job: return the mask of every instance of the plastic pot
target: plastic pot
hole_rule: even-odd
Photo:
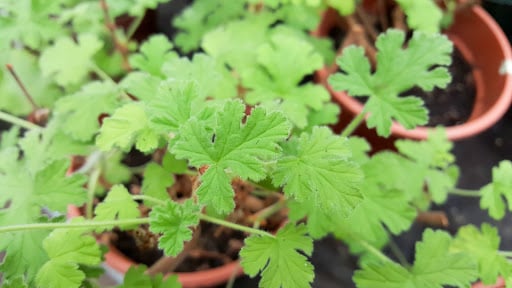
[[[243,270],[238,260],[216,268],[201,271],[191,272],[170,273],[169,275],[177,274],[180,283],[181,283],[184,288],[202,288],[211,287],[228,282],[228,280],[234,275],[239,276],[243,274]],[[127,272],[130,267],[138,264],[127,257],[112,245],[98,238],[98,242],[108,246],[109,250],[105,256],[105,264],[117,272],[123,275]],[[82,214],[79,208],[75,206],[68,206],[68,217],[70,218],[83,215]]]
[[[493,126],[505,113],[508,109],[512,100],[512,74],[500,73],[503,64],[507,61],[512,61],[512,53],[510,45],[503,31],[488,13],[478,6],[462,10],[455,15],[454,24],[445,33],[453,42],[473,68],[473,73],[476,89],[475,104],[469,120],[463,124],[447,127],[446,132],[450,140],[458,140],[471,137]],[[317,81],[325,85],[331,94],[333,100],[341,105],[342,111],[339,123],[336,128],[340,129],[348,124],[353,117],[362,111],[363,105],[358,101],[344,92],[334,91],[327,82],[328,77],[337,70],[337,66],[331,65],[317,71],[315,76]],[[391,136],[387,141],[377,135],[374,130],[367,129],[365,125],[361,125],[355,133],[366,137],[373,144],[390,147],[395,139],[402,138],[419,140],[426,139],[431,128],[421,127],[411,130],[407,130],[394,121],[391,130]],[[330,29],[341,23],[339,16],[334,11],[330,10],[323,14],[323,18],[314,35],[323,37],[328,35]],[[383,140],[388,142],[383,144]]]

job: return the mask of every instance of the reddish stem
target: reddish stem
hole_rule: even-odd
[[[126,71],[130,71],[131,67],[128,60],[128,53],[129,53],[128,49],[125,45],[120,42],[116,34],[116,30],[117,30],[116,24],[111,20],[109,13],[108,4],[107,6],[106,0],[100,0],[101,9],[102,9],[104,16],[105,24],[110,33],[112,40],[117,51],[121,54],[123,63],[123,67]]]
[[[35,102],[33,98],[30,94],[26,88],[26,87],[20,79],[14,69],[12,64],[6,64],[6,67],[21,89],[24,95],[31,105],[34,111],[40,108],[38,106]]]

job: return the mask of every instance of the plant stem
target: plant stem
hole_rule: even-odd
[[[351,135],[355,130],[363,121],[365,117],[366,113],[365,114],[364,110],[354,118],[352,120],[345,128],[342,132],[341,135],[343,137],[347,137]]]
[[[132,199],[135,200],[141,200],[151,202],[155,204],[164,206],[166,203],[166,202],[157,198],[151,196],[145,195],[132,195]]]
[[[144,18],[144,15],[140,16],[137,16],[130,26],[126,34],[127,39],[131,39],[139,27],[141,23]]]
[[[388,244],[391,250],[391,251],[396,257],[402,266],[403,266],[409,269],[410,265],[402,252],[394,240],[390,237],[390,240]]]
[[[455,188],[451,190],[450,189],[449,194],[450,194],[467,197],[481,197],[481,195],[479,191],[477,190],[471,190],[465,189]]]
[[[146,224],[150,222],[150,218],[135,218],[137,219],[114,220],[104,221],[100,221],[90,220],[82,222],[64,223],[37,223],[29,224],[13,225],[0,227],[0,233],[14,232],[18,231],[33,230],[50,230],[62,228],[71,229],[86,229],[88,228],[93,229],[122,225],[135,225]]]
[[[267,237],[275,238],[275,236],[270,233],[267,232],[262,230],[252,228],[227,221],[216,218],[214,218],[204,214],[200,214],[199,217],[201,220],[220,225],[240,231]]]
[[[393,262],[394,264],[394,261],[392,260],[384,254],[378,249],[373,246],[367,242],[363,240],[359,239],[358,242],[360,244],[369,252],[381,260],[385,262]]]
[[[512,258],[512,251],[506,251],[498,250],[498,254],[499,254],[508,258]]]
[[[25,96],[31,105],[33,110],[37,110],[39,108],[37,104],[35,102],[33,98],[30,94],[26,88],[26,87],[18,76],[13,67],[12,64],[6,64],[6,67],[12,76],[15,80]]]
[[[2,120],[11,123],[11,124],[19,126],[28,130],[36,130],[41,129],[43,128],[39,126],[26,120],[19,118],[9,114],[2,111],[0,111],[0,120]]]
[[[255,227],[258,227],[260,222],[265,219],[269,217],[275,213],[279,211],[284,207],[286,206],[287,200],[280,200],[275,203],[261,210],[252,216]]]
[[[96,167],[92,172],[88,182],[87,196],[86,213],[86,218],[88,219],[92,219],[93,215],[94,198],[95,192],[100,174],[101,174],[101,169],[100,167]]]

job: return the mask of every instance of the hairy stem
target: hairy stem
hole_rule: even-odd
[[[138,218],[134,219],[114,220],[105,221],[101,221],[89,220],[83,222],[63,223],[36,223],[30,224],[12,225],[0,227],[0,233],[15,232],[19,231],[40,230],[50,230],[62,228],[71,229],[89,229],[93,230],[99,228],[106,228],[114,226],[125,225],[136,225],[147,224],[150,222],[150,218]]]
[[[480,191],[476,190],[472,190],[456,188],[453,188],[453,189],[449,191],[449,194],[460,196],[469,197],[481,197]]]
[[[410,264],[408,263],[406,258],[399,247],[394,240],[390,237],[390,241],[389,241],[388,245],[391,250],[391,251],[396,257],[402,266],[409,268],[410,266]]]
[[[0,120],[2,120],[11,123],[11,124],[19,126],[28,130],[38,130],[43,128],[39,126],[26,120],[22,119],[7,113],[0,111]]]
[[[144,18],[144,15],[140,16],[137,16],[131,24],[126,34],[127,39],[131,39],[132,38],[139,27],[141,23]]]
[[[15,71],[12,65],[13,64],[6,64],[6,68],[7,68],[11,75],[15,80],[22,91],[24,95],[31,105],[33,110],[35,110],[39,109],[38,105],[35,102],[33,98],[30,94],[21,80]]]
[[[363,111],[354,118],[352,120],[345,128],[342,132],[341,135],[343,137],[347,137],[351,135],[359,125],[363,122],[366,115],[366,114],[363,109]]]
[[[157,198],[151,196],[145,195],[132,195],[132,199],[135,200],[141,200],[151,202],[157,205],[162,205],[163,207],[166,203],[166,202]]]
[[[86,211],[86,218],[88,219],[92,219],[93,215],[94,199],[95,192],[100,174],[101,174],[101,169],[100,167],[96,167],[92,172],[88,182],[87,196]]]
[[[501,255],[508,258],[512,258],[512,251],[507,251],[500,250],[496,251]]]
[[[255,214],[251,216],[255,228],[259,227],[259,225],[261,221],[266,219],[274,214],[279,211],[286,206],[288,200],[282,199],[271,205],[262,210],[259,211]]]
[[[200,214],[199,217],[201,220],[212,223],[220,225],[236,230],[249,233],[251,234],[255,234],[268,237],[275,238],[275,236],[265,231],[241,225],[224,220],[207,216],[209,215]]]
[[[369,252],[384,262],[393,262],[394,264],[394,261],[384,254],[378,249],[374,247],[374,246],[363,240],[359,239],[358,238],[358,243],[361,245]]]

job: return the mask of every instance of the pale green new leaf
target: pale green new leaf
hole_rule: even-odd
[[[300,202],[310,201],[326,213],[334,213],[346,216],[360,203],[363,197],[359,190],[362,178],[362,172],[356,164],[350,161],[350,151],[346,139],[335,135],[326,127],[316,127],[310,134],[304,133],[290,145],[284,146],[284,155],[278,161],[273,181],[274,185],[283,186],[285,194],[292,197]]]
[[[302,225],[296,226],[293,224],[288,224],[284,228],[280,229],[274,237],[255,235],[245,239],[245,245],[240,252],[241,264],[247,274],[253,277],[261,271],[260,287],[277,288],[305,288],[310,287],[314,277],[313,267],[304,255],[311,256],[313,249],[313,240],[306,235],[306,227]]]
[[[143,152],[149,152],[157,148],[159,143],[159,135],[149,127],[149,119],[147,115],[143,104],[139,103],[129,103],[117,109],[111,117],[104,119],[100,132],[96,139],[96,143],[99,148],[105,151],[109,150],[115,147],[119,147],[122,151],[129,151],[133,144],[139,150]]]
[[[197,88],[199,96],[203,99],[210,97],[218,99],[234,98],[237,94],[237,82],[227,69],[218,61],[216,59],[205,54],[195,53],[191,61],[187,58],[176,58],[163,64],[162,70],[166,78],[171,78],[178,81],[196,81],[198,85]]]
[[[162,235],[159,239],[159,248],[164,250],[165,255],[172,256],[178,255],[183,250],[183,242],[189,241],[192,237],[192,229],[199,224],[200,205],[194,203],[192,199],[190,199],[180,204],[167,200],[165,206],[155,206],[149,215],[150,219],[150,230],[155,233],[162,233]]]
[[[39,63],[43,76],[51,76],[58,85],[67,86],[73,84],[77,84],[84,80],[93,67],[92,56],[102,48],[103,44],[95,35],[87,34],[77,36],[77,43],[71,38],[60,38],[51,46],[47,48],[42,52]]]
[[[109,82],[97,82],[95,81],[83,86],[81,90],[71,95],[60,99],[57,103],[55,109],[55,113],[61,114],[61,126],[64,132],[79,141],[90,141],[98,131],[100,127],[98,117],[103,114],[111,114],[120,104],[118,99],[119,91],[115,85]]]
[[[443,13],[440,7],[436,3],[435,1],[429,0],[397,0],[396,2],[398,3],[405,13],[407,17],[407,23],[410,28],[416,30],[435,33],[440,31],[442,18],[443,18]]]
[[[124,186],[118,184],[112,187],[108,193],[106,198],[101,203],[97,205],[94,212],[95,214],[95,220],[101,221],[110,220],[115,220],[134,219],[140,217],[140,211],[138,208],[138,203],[133,200],[130,193],[128,191]],[[124,229],[128,229],[136,227],[138,225],[121,225],[120,228]]]
[[[174,178],[171,172],[167,170],[165,166],[161,166],[151,161],[146,167],[144,171],[144,178],[142,184],[142,194],[146,195],[165,201],[170,197],[167,192],[167,188],[171,186],[174,182]],[[153,203],[148,203],[146,200],[145,204],[153,205]]]
[[[166,36],[162,35],[153,35],[140,46],[140,52],[136,54],[132,54],[129,59],[131,66],[135,68],[146,72],[154,76],[159,77],[164,77],[161,70],[163,64],[173,59],[178,57],[178,54],[172,50],[173,46],[169,41]]]
[[[182,51],[187,52],[198,49],[205,34],[220,25],[238,17],[244,15],[245,9],[244,10],[245,5],[244,1],[230,1],[226,2],[222,1],[196,0],[184,10],[182,14],[174,19],[173,25],[181,30],[177,35],[175,39],[176,44],[180,47]]]
[[[145,273],[147,268],[143,265],[138,265],[136,266],[131,266],[129,270],[126,272],[123,283],[122,285],[116,286],[116,288],[133,288],[137,287],[154,288],[180,288],[182,287],[178,280],[178,277],[175,275],[167,276],[164,281],[162,273],[151,276]]]
[[[58,288],[79,287],[87,275],[79,269],[79,264],[88,265],[99,265],[102,261],[102,253],[96,239],[91,235],[84,235],[84,231],[80,229],[56,229],[43,242],[43,246],[50,259],[41,269],[36,277],[36,281],[39,287],[54,287]]]
[[[489,210],[489,215],[493,218],[499,220],[505,216],[506,207],[508,202],[509,210],[512,211],[512,162],[508,160],[502,160],[498,166],[493,168],[492,173],[492,182],[481,188],[480,192],[482,196],[480,200],[480,208]]]
[[[437,34],[416,32],[407,44],[407,48],[403,48],[405,37],[403,32],[396,30],[389,30],[377,39],[376,46],[378,50],[376,72],[372,75],[369,63],[365,56],[363,48],[347,47],[337,62],[343,73],[337,73],[328,79],[334,90],[345,90],[353,96],[369,96],[369,99],[363,111],[369,113],[366,124],[371,128],[376,128],[379,135],[384,136],[389,136],[392,120],[396,120],[406,128],[410,129],[427,123],[428,115],[421,99],[413,96],[399,97],[398,95],[417,85],[428,92],[435,87],[445,88],[451,78],[445,66],[451,63],[452,43],[444,36]]]
[[[409,270],[391,261],[381,262],[372,262],[365,264],[361,270],[356,271],[353,278],[358,288],[442,288],[446,286],[467,287],[477,278],[477,265],[468,254],[450,252],[450,247],[452,240],[449,234],[445,232],[428,229],[424,232],[422,241],[416,244],[416,255],[414,265]]]
[[[289,133],[290,125],[280,112],[268,112],[260,107],[253,109],[243,124],[242,120],[245,115],[245,106],[241,101],[233,100],[225,103],[222,110],[216,116],[216,122],[206,123],[195,118],[181,126],[177,142],[171,147],[171,151],[179,159],[188,159],[190,164],[195,167],[210,166],[202,177],[203,183],[199,186],[197,193],[200,203],[208,205],[216,205],[211,207],[220,213],[229,213],[234,207],[233,196],[234,192],[230,185],[230,178],[235,176],[256,181],[264,179],[267,173],[266,164],[276,159],[280,151],[277,143],[286,139]]]
[[[240,71],[243,84],[248,90],[245,96],[246,102],[251,105],[258,104],[267,104],[279,100],[279,106],[289,119],[299,128],[304,128],[307,124],[308,110],[320,110],[331,98],[323,87],[309,83],[299,86],[300,81],[307,75],[320,68],[323,64],[322,56],[314,50],[313,46],[297,35],[281,30],[281,32],[273,34],[269,42],[260,46],[257,53],[257,66]]]
[[[486,223],[481,226],[481,231],[476,227],[472,225],[465,226],[459,229],[452,245],[452,250],[469,253],[474,260],[478,263],[479,277],[484,283],[490,285],[495,283],[498,276],[500,276],[506,279],[512,276],[512,265],[507,258],[498,253],[499,249],[500,239],[497,229]]]

